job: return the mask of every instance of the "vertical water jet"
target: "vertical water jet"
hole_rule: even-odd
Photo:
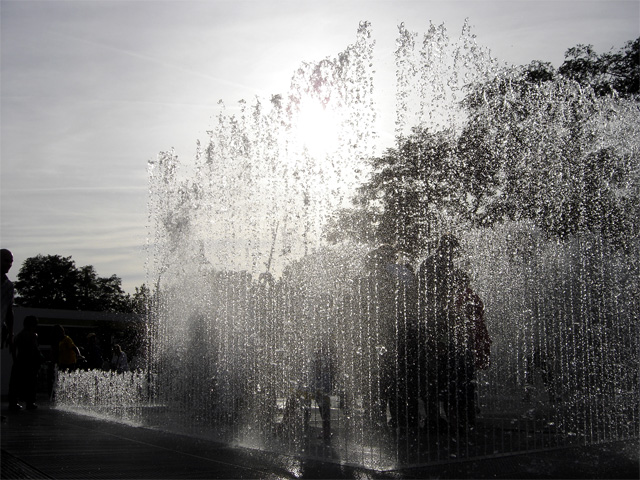
[[[446,27],[431,25],[421,40],[401,24],[395,49],[396,111],[380,113],[375,95],[376,61],[371,26],[363,22],[352,45],[333,58],[300,65],[286,93],[229,106],[220,102],[218,115],[193,162],[182,162],[174,152],[163,152],[150,165],[150,249],[149,282],[155,289],[148,330],[145,371],[123,375],[81,372],[60,376],[58,403],[61,408],[80,409],[231,443],[384,469],[403,464],[431,463],[638,436],[638,214],[638,105],[632,100],[601,96],[564,78],[532,83],[524,70],[497,64],[464,24],[459,40],[451,43]],[[491,366],[474,372],[472,384],[474,412],[465,424],[460,409],[445,394],[429,399],[429,375],[459,382],[459,366],[433,372],[421,322],[431,317],[410,310],[422,292],[407,279],[437,250],[435,242],[444,234],[456,234],[461,252],[453,266],[468,275],[484,306],[484,317],[491,339]],[[381,154],[378,147],[380,115],[392,115],[397,146]],[[382,252],[391,248],[403,254],[380,263]],[[449,328],[447,342],[458,343],[459,332]]]

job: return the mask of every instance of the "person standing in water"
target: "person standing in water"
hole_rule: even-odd
[[[454,235],[446,234],[439,238],[434,253],[422,262],[418,270],[419,294],[420,346],[422,352],[421,381],[423,386],[421,390],[426,412],[426,428],[435,432],[447,419],[450,385],[456,373],[451,368],[450,344],[451,338],[450,326],[455,323],[456,312],[456,298],[457,288],[455,262],[459,249],[459,241]]]

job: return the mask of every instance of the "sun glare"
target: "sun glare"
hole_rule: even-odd
[[[307,149],[312,156],[324,156],[335,151],[339,144],[339,121],[338,117],[330,107],[325,108],[318,101],[308,101],[301,105],[297,126],[299,140]]]

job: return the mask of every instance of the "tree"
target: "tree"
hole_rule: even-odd
[[[325,236],[328,242],[333,244],[349,240],[364,244],[373,243],[377,238],[377,213],[372,209],[370,209],[363,203],[352,208],[344,208],[337,211],[333,216],[329,218],[325,230]],[[354,199],[357,203],[358,198]]]
[[[80,281],[80,273],[77,269],[73,260],[69,257],[37,255],[26,259],[17,275],[15,285],[17,293],[16,304],[21,306],[40,308],[66,309],[64,308],[76,309],[72,306],[77,305],[78,297],[77,285]]]
[[[108,277],[99,277],[96,272],[93,266],[85,266],[80,269],[81,277],[81,281],[79,285],[80,293],[78,300],[78,309],[82,310],[101,311],[127,312],[131,310],[131,306],[130,297],[121,289],[121,279],[115,275]]]
[[[354,207],[340,211],[328,224],[326,238],[332,242],[350,238],[362,242],[384,242],[398,244],[414,256],[420,252],[444,222],[481,226],[490,226],[503,220],[533,219],[547,234],[561,238],[581,232],[592,232],[621,245],[638,233],[638,212],[637,139],[638,132],[637,97],[639,38],[616,53],[598,56],[591,47],[578,46],[567,51],[567,61],[556,71],[551,64],[538,61],[502,72],[490,81],[472,85],[463,103],[469,117],[458,137],[451,132],[433,132],[416,127],[410,136],[398,138],[396,147],[388,150],[381,157],[369,159],[373,172],[353,200]]]
[[[465,101],[470,120],[460,140],[475,138],[467,152],[470,159],[487,158],[483,163],[497,169],[499,182],[495,195],[486,202],[484,223],[491,224],[506,219],[532,219],[548,234],[562,238],[580,232],[594,232],[621,245],[636,232],[638,178],[634,174],[638,159],[633,138],[637,135],[638,123],[634,99],[605,95],[579,83],[593,73],[591,67],[583,67],[584,77],[569,78],[554,71],[551,65],[535,62],[497,77],[492,81],[477,85]]]
[[[71,257],[64,257],[57,255],[39,255],[26,259],[17,275],[15,285],[17,293],[16,304],[21,306],[39,308],[78,310],[126,312],[132,311],[130,296],[121,289],[121,279],[115,275],[106,278],[98,276],[93,266],[85,266],[78,269]]]
[[[355,208],[341,211],[329,225],[327,239],[335,241],[343,239],[347,236],[362,241],[373,241],[396,244],[413,256],[419,254],[434,233],[434,227],[442,222],[442,218],[455,217],[464,221],[475,221],[481,213],[485,197],[496,187],[495,171],[487,161],[491,158],[480,154],[483,146],[474,144],[473,131],[461,141],[456,139],[451,131],[435,132],[416,128],[410,136],[398,138],[396,149],[388,149],[383,156],[370,159],[372,170],[371,178],[360,187],[354,202]]]
[[[636,40],[627,42],[618,52],[612,52],[599,55],[595,52],[592,45],[578,45],[567,50],[564,62],[558,70],[558,73],[583,85],[592,87],[600,95],[609,95],[615,93],[621,96],[637,95],[640,91],[640,37]]]
[[[131,297],[130,305],[133,313],[142,314],[146,314],[150,308],[153,298],[150,288],[145,284],[143,284],[139,287],[135,287],[135,293]]]

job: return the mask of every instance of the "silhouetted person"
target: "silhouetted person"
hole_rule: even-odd
[[[481,370],[488,369],[490,365],[491,344],[492,342],[484,318],[484,305],[481,299],[475,291],[471,288],[469,276],[463,272],[459,272],[460,286],[456,306],[461,314],[465,317],[469,327],[471,336],[469,346],[473,351],[474,363],[474,367]]]
[[[2,324],[2,332],[1,347],[12,347],[14,331],[14,316],[13,312],[14,290],[14,285],[9,279],[7,275],[13,264],[13,255],[8,249],[1,249],[0,254],[1,282],[1,291],[0,304]]]
[[[417,423],[418,407],[418,391],[417,372],[417,285],[413,273],[406,266],[396,263],[396,251],[391,245],[384,245],[369,253],[366,261],[366,277],[362,279],[361,292],[364,304],[366,335],[371,343],[366,346],[368,364],[364,373],[372,383],[364,386],[365,406],[375,425],[387,427],[386,412],[389,407],[391,432],[404,434]]]
[[[366,414],[376,429],[387,429],[387,408],[390,402],[394,380],[395,338],[395,304],[394,281],[387,267],[394,262],[395,250],[389,245],[382,245],[368,254],[365,260],[365,276],[359,280],[359,292],[362,304],[359,310],[364,313],[363,323],[364,335],[363,354],[363,369],[360,373],[362,382],[363,406]]]
[[[1,314],[1,331],[0,348],[8,347],[13,355],[14,318],[13,313],[14,289],[13,283],[9,280],[7,275],[13,264],[13,255],[8,249],[1,249],[0,254],[1,286],[0,306]],[[6,418],[2,416],[2,422]]]
[[[418,307],[418,283],[407,257],[400,256],[396,262],[386,267],[391,273],[394,285],[395,328],[396,332],[395,358],[392,395],[390,401],[390,409],[393,427],[397,428],[400,441],[416,439],[419,419],[420,365]]]
[[[120,345],[116,344],[113,348],[113,355],[111,363],[112,369],[116,370],[117,373],[123,373],[129,371],[128,361],[126,353],[122,350]]]
[[[271,334],[276,330],[275,325],[278,317],[277,308],[276,281],[269,272],[260,273],[258,280],[253,284],[253,311],[255,316],[256,334],[258,345],[256,353],[251,360],[254,371],[258,373],[257,379],[261,385],[260,398],[256,406],[257,416],[264,420],[259,424],[268,432],[273,432],[276,415],[278,410],[277,405],[277,392],[273,381],[268,379],[276,378],[276,362],[264,362],[265,355],[271,355],[275,347],[272,342]]]
[[[37,383],[38,373],[41,365],[45,360],[39,349],[37,331],[38,319],[34,316],[27,316],[24,320],[24,328],[15,338],[14,342],[15,354],[11,374],[9,390],[9,408],[15,410],[21,409],[19,401],[24,399],[28,410],[33,410],[37,408],[36,402]]]
[[[458,271],[456,275],[457,284],[456,305],[456,315],[452,317],[449,353],[450,370],[453,374],[450,378],[448,388],[448,404],[450,413],[457,427],[462,428],[475,425],[476,410],[475,397],[475,373],[477,368],[488,368],[490,359],[490,347],[491,341],[484,320],[484,305],[480,298],[470,287],[469,277],[466,273]]]
[[[75,370],[78,365],[78,361],[83,358],[78,348],[70,336],[66,335],[64,328],[60,325],[56,325],[54,328],[54,334],[56,341],[53,343],[57,344],[57,363],[59,370]]]
[[[456,311],[456,283],[454,261],[458,253],[459,243],[456,237],[450,234],[445,234],[439,238],[434,254],[423,261],[418,270],[420,297],[419,309],[420,323],[420,347],[424,353],[424,360],[422,384],[422,392],[426,413],[426,427],[432,429],[437,429],[444,419],[443,412],[448,408],[450,397],[450,385],[455,373],[452,363],[451,350],[451,326],[455,323]]]
[[[336,372],[335,359],[335,353],[332,348],[329,341],[326,337],[321,339],[313,357],[311,371],[312,376],[311,383],[311,388],[316,402],[318,406],[322,421],[323,437],[324,443],[328,445],[331,440],[331,409],[330,396],[334,388]]]

